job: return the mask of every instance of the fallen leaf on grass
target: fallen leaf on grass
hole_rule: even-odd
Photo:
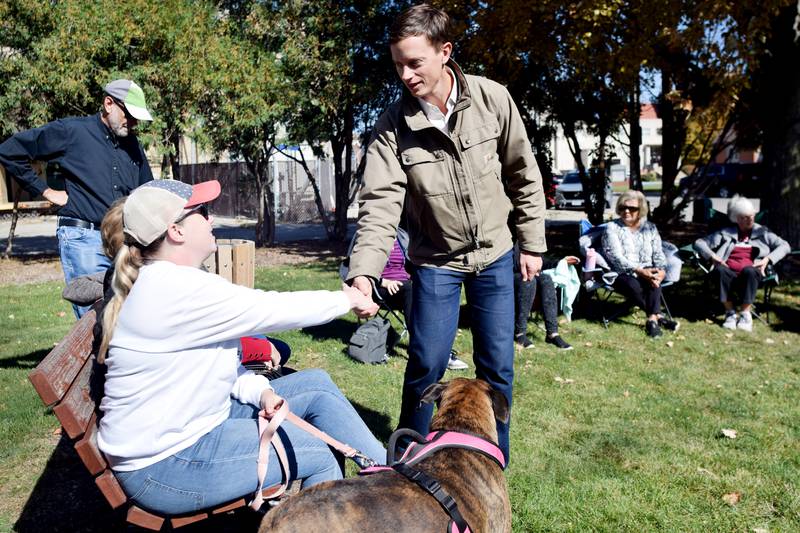
[[[676,338],[679,340],[686,340],[686,337],[683,335],[678,335]]]
[[[706,318],[705,321],[705,323],[709,324],[713,324],[713,321],[710,319]]]
[[[725,336],[727,338],[731,338],[733,337],[733,333],[726,333]]]
[[[667,340],[666,345],[671,348],[674,346],[674,342],[672,341],[668,341]]]
[[[52,435],[56,436],[61,435],[62,431],[62,429],[60,426],[52,430]]]
[[[592,347],[593,346],[592,342],[585,342],[585,346],[590,347]]]
[[[697,472],[699,473],[708,475],[714,478],[718,478],[718,476],[713,472],[707,469],[702,467],[698,467]]]
[[[560,376],[556,376],[554,379],[556,382],[566,384],[570,384],[574,383],[574,380],[570,378],[561,378]]]
[[[623,394],[624,397],[627,398],[630,396],[630,392],[627,390],[625,390]]]
[[[8,315],[8,318],[12,320],[16,318],[15,317],[13,314],[9,314],[11,315]]]
[[[737,431],[733,429],[722,429],[721,431],[721,435],[725,437],[730,439],[734,439],[737,438]]]
[[[737,492],[732,492],[722,496],[723,501],[729,505],[733,506],[740,502],[741,494]]]
[[[752,531],[754,533],[769,533],[769,530],[766,528],[753,528]]]
[[[776,342],[772,339],[770,338],[766,338],[768,339],[765,339],[765,343],[768,344],[773,344]]]
[[[67,314],[63,311],[59,312],[57,314],[58,317],[63,317]]]

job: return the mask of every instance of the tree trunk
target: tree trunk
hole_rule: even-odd
[[[180,133],[177,128],[172,130],[172,132],[169,137],[170,144],[172,145],[173,150],[169,156],[172,179],[176,180],[180,180]]]
[[[666,67],[662,72],[662,87],[659,99],[659,114],[662,121],[662,187],[659,204],[653,213],[653,220],[663,222],[673,218],[675,209],[673,204],[676,197],[675,182],[680,166],[681,156],[686,140],[686,126],[685,122],[686,112],[677,108],[670,96],[672,90],[671,73]]]
[[[787,8],[774,22],[773,41],[770,46],[771,58],[764,68],[765,79],[761,82],[765,93],[761,100],[767,102],[763,151],[766,174],[769,179],[769,189],[764,196],[768,210],[769,228],[788,241],[794,249],[800,247],[800,164],[800,71],[796,67],[800,51],[800,38],[792,27],[795,22],[800,29],[800,5]]]
[[[257,202],[256,203],[257,220],[255,230],[255,247],[264,247],[273,246],[275,242],[275,217],[272,209],[274,197],[271,191],[271,185],[269,165],[269,159],[264,160],[245,157],[246,163],[255,180]]]
[[[332,142],[332,149],[334,153],[335,199],[335,214],[334,229],[332,239],[338,241],[345,241],[347,237],[347,212],[350,201],[350,187],[353,176],[352,167],[352,132],[354,124],[354,111],[352,106],[348,106],[344,113],[342,130],[337,134]]]
[[[299,158],[293,156],[279,149],[277,150],[290,159],[300,164],[306,174],[306,176],[311,184],[314,192],[315,204],[322,221],[328,239],[333,240],[333,229],[322,201],[321,193],[317,179],[309,167],[301,149],[299,150],[300,156]]]
[[[3,257],[6,259],[10,258],[13,248],[13,242],[17,223],[19,216],[19,188],[15,188],[11,223],[9,233],[7,240],[7,245]]]
[[[629,188],[634,190],[643,191],[643,186],[641,176],[641,166],[640,149],[642,142],[642,133],[640,119],[641,115],[640,88],[640,84],[639,75],[635,76],[635,85],[630,93],[628,114],[630,126],[630,143],[629,147],[630,161],[630,167]]]

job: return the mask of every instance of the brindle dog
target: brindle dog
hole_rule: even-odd
[[[414,483],[393,470],[350,479],[323,483],[302,491],[268,512],[261,524],[259,533],[293,532],[304,533],[322,531],[327,533],[363,531],[367,532],[418,533],[425,532],[446,533],[450,517],[435,499]],[[415,466],[437,480],[455,500],[462,515],[475,533],[499,533],[511,531],[511,513],[506,480],[502,470],[494,461],[477,452],[462,449],[448,448],[436,452]],[[448,382],[431,385],[423,395],[422,402],[438,401],[439,408],[431,423],[431,430],[465,431],[497,443],[496,418],[506,423],[509,416],[506,398],[481,380],[457,378]]]

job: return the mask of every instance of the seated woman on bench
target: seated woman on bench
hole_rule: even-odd
[[[193,186],[170,180],[156,180],[136,188],[126,200],[123,210],[124,237],[115,258],[114,295],[103,312],[103,337],[97,359],[108,365],[97,441],[127,494],[139,505],[152,511],[171,515],[189,513],[254,494],[258,484],[257,463],[259,452],[258,413],[261,408],[271,417],[285,398],[294,413],[340,441],[345,442],[379,463],[385,462],[385,450],[323,370],[305,370],[271,381],[241,367],[237,353],[241,336],[322,324],[353,309],[358,315],[375,311],[374,304],[355,289],[344,287],[342,291],[265,292],[235,285],[198,268],[216,246],[206,205],[220,194],[219,182],[211,181]],[[342,477],[339,461],[328,445],[286,421],[278,430],[288,452],[290,479],[302,479],[305,487]],[[273,448],[264,487],[280,483],[283,474]]]

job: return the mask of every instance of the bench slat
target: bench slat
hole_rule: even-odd
[[[29,374],[29,379],[45,405],[49,406],[57,402],[63,397],[86,362],[90,355],[93,337],[92,332],[95,321],[95,312],[92,308],[78,321],[66,337],[37,365],[36,369]]]
[[[156,531],[160,531],[165,519],[161,517],[152,514],[134,505],[133,505],[128,509],[127,518],[127,522],[137,525],[143,528]]]
[[[207,519],[209,517],[208,513],[203,512],[198,514],[183,517],[173,518],[170,521],[173,528],[178,528],[200,521]]]
[[[96,484],[112,508],[115,509],[121,506],[127,501],[127,497],[124,492],[119,483],[114,476],[111,470],[107,470],[95,479]]]
[[[89,393],[89,383],[92,367],[91,362],[87,362],[81,370],[59,404],[54,407],[53,411],[69,437],[75,439],[83,435],[94,412],[94,404]]]
[[[86,467],[93,476],[97,475],[104,471],[108,466],[107,462],[97,446],[97,432],[96,415],[93,414],[88,424],[84,435],[75,445],[75,449],[77,453]]]

